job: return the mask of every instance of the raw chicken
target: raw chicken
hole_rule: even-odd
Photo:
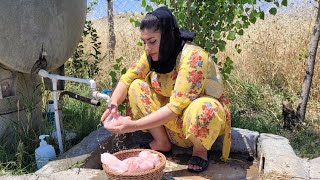
[[[160,159],[159,155],[152,153],[148,151],[142,151],[140,152],[138,157],[142,159],[145,162],[149,162],[153,163],[154,167],[160,164]]]
[[[139,169],[142,171],[145,171],[150,170],[154,168],[154,163],[150,161],[144,160],[146,161],[144,161],[139,165]]]
[[[139,157],[131,157],[126,159],[122,161],[118,159],[114,156],[108,153],[105,153],[101,155],[101,161],[111,169],[117,172],[132,172],[130,173],[145,171],[150,170],[154,168],[160,164],[160,156],[156,154],[152,153],[148,151],[141,151],[138,156]],[[105,156],[103,155],[106,154]],[[114,157],[109,157],[112,156]]]
[[[113,155],[109,153],[104,153],[102,154],[101,155],[101,162],[106,165],[107,165],[109,169],[118,173],[120,173],[127,172],[128,170],[128,164],[127,164],[124,162],[120,160],[116,157]]]
[[[142,160],[140,158],[136,157],[132,157],[128,158],[122,161],[128,165],[128,172],[140,172],[141,170],[139,166],[142,162],[141,162]]]
[[[152,153],[149,151],[141,151],[138,156],[138,157],[142,159],[146,159],[150,158]]]
[[[159,165],[160,165],[161,161],[160,160],[160,156],[157,154],[153,154],[152,152],[152,156],[151,154],[153,162],[155,166],[155,167]]]

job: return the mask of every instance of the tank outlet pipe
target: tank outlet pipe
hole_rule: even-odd
[[[47,78],[51,79],[52,83],[53,93],[54,109],[55,117],[55,122],[57,133],[58,142],[59,146],[60,153],[61,155],[64,151],[63,150],[62,137],[61,133],[59,117],[58,106],[57,86],[57,81],[60,80],[71,81],[75,82],[84,83],[90,85],[90,93],[93,97],[97,99],[101,98],[107,100],[108,104],[110,101],[110,97],[107,95],[99,93],[96,89],[96,84],[94,80],[90,79],[84,79],[71,77],[58,75],[59,74],[49,74],[49,72],[43,69],[40,69],[38,73],[41,77]]]
[[[59,96],[59,100],[65,95],[67,95],[72,98],[75,99],[76,99],[85,103],[86,103],[96,106],[100,106],[100,102],[94,99],[91,99],[80,95],[73,92],[67,91],[62,91]]]
[[[94,80],[90,79],[84,79],[71,77],[58,75],[59,74],[49,74],[46,70],[40,69],[42,70],[39,70],[38,74],[43,77],[46,78],[48,78],[52,80],[60,80],[71,81],[75,82],[84,83],[90,85],[90,89],[95,90],[96,88],[96,84]]]
[[[92,94],[93,98],[98,99],[96,100],[102,99],[106,100],[108,105],[108,107],[111,103],[111,99],[109,95],[108,94],[104,94],[97,91],[96,91],[92,92]]]

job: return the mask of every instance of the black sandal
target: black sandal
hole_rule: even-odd
[[[189,169],[188,167],[188,171],[191,172],[199,173],[207,169],[209,165],[209,160],[206,160],[200,157],[196,156],[192,156],[190,160],[188,161],[188,165],[195,165],[201,167],[201,169],[197,169],[197,170],[193,169]]]

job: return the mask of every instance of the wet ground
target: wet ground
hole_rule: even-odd
[[[211,155],[209,167],[207,170],[200,173],[194,173],[187,171],[187,165],[188,161],[191,157],[192,149],[181,148],[174,146],[171,154],[166,154],[167,160],[166,167],[164,172],[163,180],[178,179],[188,179],[192,180],[211,179],[231,179],[233,180],[250,179],[254,180],[259,178],[258,167],[259,163],[253,158],[247,155],[240,154],[236,154],[232,153],[229,160],[225,163],[220,160],[221,152],[211,152],[212,156]],[[125,137],[111,137],[107,139],[103,142],[100,145],[91,155],[86,161],[83,166],[84,168],[97,169],[102,169],[101,165],[100,156],[102,153],[107,152],[113,153],[118,151],[122,149],[126,149],[139,148],[138,144],[145,143],[150,141],[150,136],[143,134],[139,134],[137,139],[137,136]],[[118,147],[120,149],[114,148],[114,147]],[[111,150],[110,147],[113,147]],[[117,144],[113,143],[117,142]]]
[[[218,157],[213,157],[210,162],[208,169],[198,174],[187,171],[187,163],[190,156],[184,155],[180,155],[176,156],[174,155],[167,157],[167,162],[165,170],[165,174],[163,178],[164,180],[173,179],[182,179],[199,180],[204,179],[202,180],[209,179],[225,179],[240,180],[242,179],[255,180],[259,178],[258,169],[258,161],[248,161],[247,158],[239,154],[232,154],[229,161],[226,163],[220,161]]]

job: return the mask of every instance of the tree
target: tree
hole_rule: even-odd
[[[216,54],[225,50],[227,40],[235,40],[238,35],[243,35],[246,28],[253,24],[259,19],[264,19],[266,11],[273,15],[277,14],[277,8],[281,6],[287,6],[287,0],[213,0],[149,0],[157,5],[163,4],[169,7],[172,11],[182,29],[193,31],[197,33],[196,39],[193,41],[197,44],[205,48],[212,56],[213,60],[221,66],[221,70],[225,80],[228,76],[233,68],[233,62],[228,56],[223,64],[216,59]],[[145,7],[146,11],[152,10],[152,5],[147,4],[146,0],[142,0],[142,7]],[[234,46],[238,53],[241,53],[241,48],[239,43]],[[260,8],[264,6],[264,9]]]
[[[315,24],[311,38],[309,48],[309,53],[306,67],[305,74],[302,86],[302,89],[299,102],[297,109],[297,115],[299,119],[300,122],[304,122],[307,105],[308,100],[310,92],[310,89],[314,72],[314,68],[317,50],[319,41],[320,31],[320,2],[319,0],[317,16]]]
[[[108,42],[108,53],[110,58],[108,59],[113,60],[114,58],[114,56],[116,41],[114,29],[114,21],[113,16],[114,18],[113,11],[113,0],[107,0],[107,4],[108,20],[109,41]]]

